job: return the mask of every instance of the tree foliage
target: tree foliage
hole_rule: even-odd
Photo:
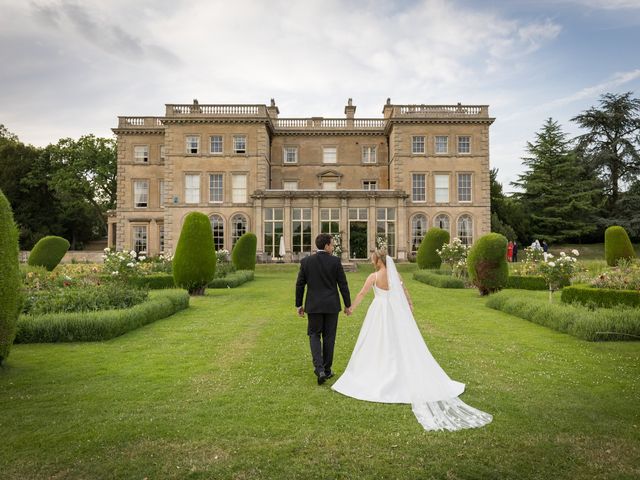
[[[525,211],[530,212],[529,225],[529,238],[545,239],[550,242],[559,243],[578,240],[594,234],[597,230],[597,201],[600,190],[597,180],[587,167],[578,157],[571,147],[571,142],[556,121],[549,118],[536,135],[536,141],[527,143],[528,157],[522,158],[526,170],[513,185],[522,189],[518,196]]]

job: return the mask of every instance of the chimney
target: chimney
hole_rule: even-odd
[[[270,117],[274,119],[278,119],[279,110],[273,98],[271,98],[270,102],[270,106],[267,107],[267,112]]]
[[[390,98],[387,98],[386,103],[383,108],[382,112],[385,119],[389,118],[392,116],[393,110],[393,106],[391,102]]]
[[[347,106],[345,106],[344,113],[346,114],[346,118],[349,119],[353,119],[355,114],[356,108],[352,103],[352,98],[350,98],[349,97]]]

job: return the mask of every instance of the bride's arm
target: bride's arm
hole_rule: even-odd
[[[357,295],[354,301],[351,306],[352,311],[354,311],[360,303],[361,303],[368,292],[372,287],[375,281],[375,272],[368,277],[363,286],[361,290]]]

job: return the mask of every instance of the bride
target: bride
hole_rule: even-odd
[[[371,257],[376,271],[368,277],[352,306],[353,312],[373,286],[375,297],[368,310],[353,352],[345,371],[332,387],[335,391],[357,399],[385,403],[410,403],[417,419],[426,430],[455,430],[484,426],[492,421],[492,416],[467,405],[457,397],[466,389],[464,384],[450,379],[433,357],[427,347],[413,317],[413,307],[408,292],[402,282],[393,260],[384,250],[376,250]]]

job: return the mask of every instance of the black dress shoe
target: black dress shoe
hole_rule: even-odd
[[[318,377],[317,380],[318,385],[322,385],[326,381],[327,377],[324,371],[322,371],[317,374]]]
[[[327,380],[331,378],[335,375],[333,371],[326,372],[325,370],[325,375]]]

